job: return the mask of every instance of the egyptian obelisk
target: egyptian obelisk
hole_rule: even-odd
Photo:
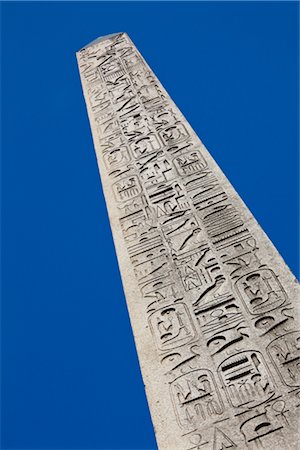
[[[147,396],[159,450],[180,450],[265,449],[280,450],[299,449],[300,370],[299,295],[298,283],[270,241],[186,120],[171,99],[126,33],[118,33],[95,40],[77,53],[79,69],[124,289]]]

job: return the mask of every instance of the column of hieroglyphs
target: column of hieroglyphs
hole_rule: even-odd
[[[150,69],[126,34],[121,33],[98,39],[77,53],[77,57],[98,161],[129,311],[156,436],[160,450],[284,449],[297,449],[297,426],[300,406],[300,335],[297,331],[296,303],[299,299],[298,284],[278,253]],[[116,405],[115,425],[118,431],[118,409],[128,405]],[[122,372],[117,388],[122,390]],[[119,349],[111,348],[117,358]],[[111,333],[118,332],[111,323]]]

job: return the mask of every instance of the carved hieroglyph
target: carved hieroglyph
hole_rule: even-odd
[[[121,33],[98,39],[77,53],[79,68],[122,278],[147,396],[160,450],[289,449],[300,448],[298,429],[300,404],[300,334],[297,330],[299,294],[297,281],[269,240],[126,34]]]

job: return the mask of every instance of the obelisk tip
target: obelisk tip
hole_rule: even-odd
[[[99,37],[89,43],[76,52],[77,53],[81,52],[81,51],[101,42],[108,40],[110,40],[113,38],[119,37],[123,35],[124,35],[128,34],[124,32],[117,32],[119,33],[114,33],[102,36]]]

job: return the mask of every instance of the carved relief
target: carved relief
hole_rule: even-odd
[[[242,351],[224,360],[218,368],[218,373],[223,385],[230,404],[234,407],[241,407],[251,408],[257,404],[264,403],[275,395],[275,387],[265,362],[260,352],[256,351]]]
[[[238,279],[235,284],[237,291],[251,314],[256,314],[268,312],[285,303],[286,299],[286,295],[280,283],[272,270],[266,268],[262,268],[252,272],[251,272]]]
[[[214,432],[213,449],[214,450],[232,449],[237,447],[236,445],[230,437],[223,432],[223,431],[216,427]]]
[[[208,286],[212,286],[216,281],[222,279],[221,269],[216,259],[207,244],[203,244],[198,246],[199,247],[184,251],[180,246],[178,252],[174,251],[173,256],[174,262],[177,268],[177,271],[181,281],[186,291],[197,288],[200,295]],[[194,233],[194,240],[198,239],[199,234]]]
[[[275,339],[267,348],[268,352],[281,379],[287,386],[296,387],[300,386],[300,332],[295,331],[284,335]]]
[[[129,163],[131,159],[128,148],[127,146],[123,145],[111,150],[106,152],[103,156],[104,162],[107,169],[109,170],[110,174],[117,168],[118,168]]]
[[[256,448],[261,445],[263,449],[265,441],[270,441],[271,435],[276,434],[275,442],[278,442],[282,436],[281,432],[286,424],[285,409],[285,402],[281,400],[275,400],[274,402],[267,405],[259,411],[256,411],[240,425],[240,429],[245,441],[246,445],[252,448]]]
[[[159,134],[164,144],[169,146],[187,139],[189,135],[185,127],[182,122],[177,122],[171,126],[169,126],[161,131],[160,130]]]
[[[138,196],[142,191],[141,192],[141,187],[138,178],[135,176],[131,176],[116,182],[113,186],[113,190],[115,195],[116,200],[119,202],[126,201],[133,198]]]
[[[195,330],[190,317],[187,307],[182,303],[175,303],[177,304],[167,306],[156,311],[149,316],[149,323],[157,345],[160,350],[166,350],[184,345],[194,339],[195,335]]]
[[[194,215],[190,214],[184,214],[179,216],[170,218],[163,222],[161,227],[165,238],[174,257],[182,254],[193,249],[201,244],[205,243],[205,238],[204,236],[198,220]]]
[[[158,184],[170,181],[176,177],[172,166],[168,160],[164,157],[159,157],[164,153],[161,151],[156,152],[156,153],[140,158],[138,162],[136,162],[136,167],[140,175],[140,179],[144,182],[145,188],[146,189]]]
[[[220,354],[234,354],[241,349],[250,335],[250,331],[236,300],[229,292],[213,294],[211,289],[207,300],[201,302],[202,297],[193,303],[195,315],[196,315],[201,329],[206,340],[206,344],[209,352],[212,356]]]
[[[184,428],[197,427],[218,417],[223,413],[223,404],[216,384],[213,375],[209,370],[203,369],[197,369],[199,370],[194,370],[175,379],[171,384],[171,393],[174,406],[179,424]]]
[[[188,194],[192,198],[193,204],[197,211],[201,212],[201,217],[207,229],[208,233],[211,237],[218,236],[217,232],[218,225],[222,225],[219,219],[223,220],[220,216],[224,206],[216,206],[212,211],[211,206],[218,205],[228,198],[226,194],[218,182],[217,178],[212,173],[209,169],[205,170],[202,170],[200,174],[194,175],[186,179],[185,184]],[[224,226],[227,220],[224,220],[223,222]]]
[[[300,406],[300,335],[295,331],[296,315],[279,269],[281,265],[267,255],[250,225],[251,219],[245,222],[242,211],[232,194],[227,191],[204,148],[127,36],[122,33],[79,51],[78,60],[89,111],[94,123],[94,136],[98,160],[103,162],[115,203],[116,219],[127,256],[131,283],[135,285],[143,323],[148,323],[144,332],[149,348],[156,347],[157,357],[165,377],[160,383],[169,387],[167,400],[174,408],[165,420],[181,432],[182,440],[175,449],[215,450],[264,447],[275,435],[280,448],[284,448],[283,432],[291,426],[292,411]],[[280,396],[283,388],[286,395]]]
[[[190,151],[180,155],[173,159],[174,166],[175,166],[179,175],[184,177],[185,176],[191,175],[201,171],[207,166],[206,162],[198,149],[190,150]]]
[[[153,134],[152,135],[151,133],[146,136],[141,137],[137,139],[132,143],[130,143],[130,148],[134,158],[138,158],[143,156],[148,155],[160,149],[160,144],[157,137]]]

